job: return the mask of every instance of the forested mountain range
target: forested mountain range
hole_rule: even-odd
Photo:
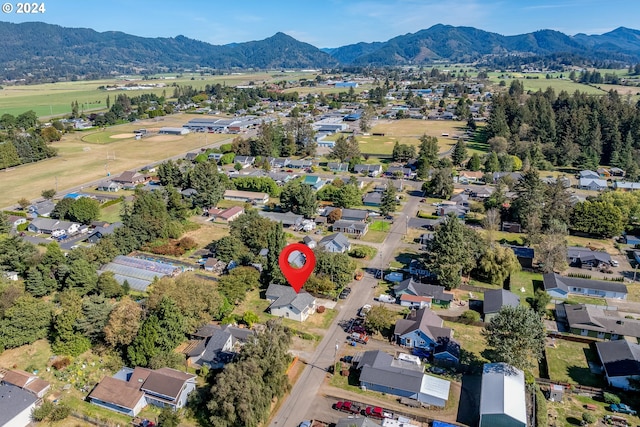
[[[580,34],[569,36],[557,31],[547,30],[512,36],[505,36],[470,27],[457,27],[439,24],[424,30],[395,37],[385,42],[361,43],[328,49],[320,49],[281,33],[263,40],[223,45],[213,45],[181,36],[165,38],[146,38],[113,31],[100,33],[87,28],[69,28],[38,22],[15,24],[0,21],[0,36],[3,42],[0,46],[0,78],[7,79],[23,78],[30,73],[33,79],[95,74],[99,76],[113,73],[172,71],[201,66],[221,70],[233,69],[322,68],[352,65],[367,66],[421,65],[443,60],[458,62],[484,61],[491,64],[491,57],[539,58],[554,57],[601,64],[608,61],[630,64],[640,62],[640,31],[621,27],[601,35]]]

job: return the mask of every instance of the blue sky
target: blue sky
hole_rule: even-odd
[[[70,27],[84,27],[102,31],[116,30],[144,37],[173,37],[180,35],[214,44],[223,44],[265,39],[280,31],[317,47],[336,47],[359,42],[385,41],[395,36],[418,31],[439,23],[460,26],[470,26],[506,35],[518,34],[543,29],[553,29],[572,35],[577,33],[600,34],[621,26],[639,28],[640,2],[635,0],[426,0],[186,0],[179,1],[153,0],[105,0],[101,1],[45,0],[46,13],[38,15],[19,15],[14,12],[0,14],[0,20],[13,22],[40,21]]]

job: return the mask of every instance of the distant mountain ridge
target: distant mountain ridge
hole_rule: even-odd
[[[0,65],[0,79],[15,79],[30,75],[34,78],[65,77],[90,74],[103,75],[118,73],[172,71],[196,67],[208,67],[221,70],[238,69],[327,68],[342,66],[368,66],[422,65],[436,61],[469,62],[492,56],[517,55],[525,56],[576,55],[587,60],[612,60],[630,63],[640,62],[640,31],[622,27],[601,35],[578,34],[571,36],[552,30],[542,30],[520,35],[505,36],[471,27],[460,27],[438,24],[424,30],[395,37],[385,42],[358,43],[336,48],[319,49],[280,32],[264,40],[224,45],[214,45],[182,36],[162,38],[146,38],[115,31],[99,32],[85,28],[69,28],[38,22],[15,24],[0,21]]]

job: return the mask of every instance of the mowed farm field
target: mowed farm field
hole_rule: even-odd
[[[158,135],[138,140],[131,137],[121,137],[128,134],[133,135],[133,130],[143,128],[153,132],[164,126],[180,127],[195,116],[183,114],[167,116],[162,121],[148,120],[110,127],[105,130],[81,132],[64,135],[62,141],[53,144],[58,150],[58,156],[50,159],[0,171],[0,181],[4,190],[0,193],[0,206],[12,206],[21,198],[34,199],[39,197],[42,190],[57,187],[61,191],[65,189],[83,185],[93,181],[107,178],[107,171],[114,177],[126,170],[139,168],[151,163],[225,140],[231,140],[234,135],[193,133],[184,136],[168,135]],[[97,133],[105,133],[107,138],[98,137]],[[101,141],[97,143],[86,140]]]
[[[138,96],[144,93],[154,93],[159,96],[166,92],[166,97],[171,98],[174,90],[173,85],[185,86],[189,85],[197,89],[203,89],[207,84],[212,85],[219,84],[231,86],[248,84],[252,82],[258,87],[265,82],[289,81],[293,80],[297,81],[301,78],[313,78],[316,74],[304,73],[236,73],[228,75],[216,75],[184,74],[178,77],[174,74],[170,74],[147,80],[128,81],[123,79],[111,79],[26,85],[4,86],[0,91],[0,115],[7,114],[18,115],[30,110],[35,111],[38,117],[47,117],[53,115],[71,114],[71,103],[77,101],[79,105],[79,111],[83,112],[106,110],[106,102],[107,96],[111,96],[111,102],[118,94],[125,93],[130,97]],[[101,86],[126,85],[161,84],[166,86],[134,91],[108,91],[97,89]]]

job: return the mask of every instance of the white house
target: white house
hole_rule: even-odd
[[[39,400],[37,396],[16,386],[4,383],[0,385],[0,426],[15,427],[25,427],[31,424],[31,412],[36,406],[37,401]]]
[[[37,217],[39,218],[34,218],[28,227],[28,231],[36,233],[51,234],[54,238],[65,234],[70,235],[80,232],[80,224],[72,222],[54,219]]]
[[[597,342],[596,345],[597,351],[604,368],[605,375],[609,384],[614,387],[626,390],[632,388],[630,384],[630,379],[640,380],[640,345],[624,340]]]
[[[483,368],[480,403],[480,418],[479,427],[527,427],[527,412],[525,394],[525,384],[524,373],[520,370],[505,363],[487,363]]]
[[[548,273],[543,275],[543,285],[545,290],[554,298],[567,298],[568,294],[575,294],[582,295],[605,298],[626,299],[628,291],[625,284],[618,282],[594,280],[570,277],[561,276],[555,273]]]
[[[315,298],[304,290],[296,293],[293,287],[274,284],[270,284],[266,292],[266,297],[271,303],[269,310],[272,315],[291,319],[302,322],[306,320],[309,316],[315,312],[316,306],[316,302]]]

